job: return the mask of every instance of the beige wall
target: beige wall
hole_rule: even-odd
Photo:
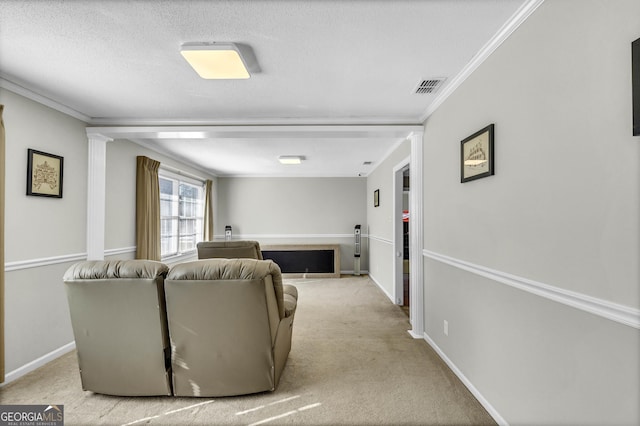
[[[509,424],[638,424],[640,337],[638,329],[504,284],[510,280],[524,284],[547,285],[580,301],[592,296],[598,302],[623,305],[636,310],[640,307],[639,284],[640,234],[639,225],[640,139],[631,136],[631,41],[640,36],[640,2],[635,0],[605,1],[547,1],[455,91],[426,122],[424,162],[425,328],[427,334]],[[491,123],[496,125],[496,175],[460,185],[459,158],[460,140]],[[442,333],[445,319],[449,324],[449,336]],[[446,255],[452,262],[444,262],[437,257]]]
[[[7,90],[0,88],[0,103],[5,105],[3,114],[6,130],[5,282],[5,341],[7,382],[41,363],[54,358],[72,347],[73,336],[70,324],[65,290],[61,279],[66,269],[74,262],[86,258],[87,170],[88,143],[85,123]],[[213,177],[128,141],[114,141],[107,144],[107,152],[105,249],[118,252],[110,258],[132,258],[134,253],[125,250],[135,245],[135,155],[147,155],[175,168],[216,181]],[[26,196],[27,148],[64,156],[63,199]]]
[[[411,154],[411,144],[407,139],[380,164],[367,178],[367,215],[369,226],[368,231],[370,235],[369,247],[370,251],[370,276],[383,290],[391,300],[395,300],[394,286],[393,263],[396,258],[394,251],[394,201],[393,197],[394,191],[394,168]],[[373,198],[375,190],[379,190],[379,206],[375,208]]]
[[[217,178],[213,176],[167,157],[149,149],[126,140],[115,140],[107,144],[105,238],[105,249],[119,251],[136,246],[135,235],[135,201],[136,157],[142,155],[161,162],[161,168],[165,165],[197,177],[203,180],[212,179],[214,186],[212,193],[216,194]],[[129,254],[118,254],[112,258],[134,258],[135,252],[128,252]]]
[[[82,256],[86,249],[86,211],[87,141],[84,123],[4,89],[0,89],[0,103],[5,105],[4,116],[6,131],[6,161],[5,188],[6,192],[5,241],[5,343],[7,380],[11,380],[15,370],[72,342],[73,338],[61,276],[70,264],[66,257]],[[63,199],[26,196],[27,148],[64,156]]]
[[[366,178],[222,178],[218,179],[215,232],[216,238],[223,238],[225,225],[232,225],[234,238],[253,239],[258,240],[262,245],[271,244],[341,244],[341,270],[347,273],[353,271],[353,231],[356,224],[362,225],[362,230],[366,229]],[[368,262],[367,251],[363,250],[361,269],[366,270]],[[362,245],[366,250],[366,238]]]

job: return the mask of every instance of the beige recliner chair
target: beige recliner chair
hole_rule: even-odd
[[[243,241],[208,241],[197,243],[198,259],[221,258],[245,258],[262,260],[263,258],[258,241],[256,241],[241,240]]]
[[[297,303],[297,294],[294,286],[288,286],[285,293],[279,267],[270,260],[240,259],[207,259],[179,264],[172,267],[165,282],[168,324],[172,351],[171,357],[174,395],[179,396],[198,396],[205,397],[247,394],[275,390],[282,374],[291,346],[292,326]]]
[[[245,258],[263,260],[262,252],[258,241],[243,240],[237,241],[211,241],[201,242],[197,244],[198,255],[198,259],[223,258]],[[297,300],[297,290],[293,285],[284,284],[284,292],[294,295]]]
[[[152,395],[171,395],[169,352],[169,342],[167,330],[163,283],[169,267],[159,262],[144,260],[122,261],[88,261],[75,264],[65,272],[64,281],[68,299],[83,389],[104,394],[129,396]]]

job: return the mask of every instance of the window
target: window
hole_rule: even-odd
[[[204,197],[204,183],[189,179],[160,170],[159,175],[161,228],[161,254],[163,259],[168,257],[177,256],[194,252],[198,242],[202,241],[203,231]]]

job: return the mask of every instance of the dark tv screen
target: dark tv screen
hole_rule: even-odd
[[[640,38],[632,42],[632,87],[633,109],[633,136],[640,136]]]

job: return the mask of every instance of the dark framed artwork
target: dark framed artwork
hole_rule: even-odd
[[[494,175],[494,125],[493,123],[466,138],[461,141],[461,157],[460,161],[461,175],[461,183],[462,183]]]
[[[31,149],[28,149],[27,174],[27,182],[26,195],[62,198],[63,180],[63,157]]]
[[[374,192],[374,207],[378,207],[379,205],[379,189],[376,189]]]
[[[633,106],[632,104],[633,126],[633,136],[640,136],[640,38],[632,42],[632,98]]]

